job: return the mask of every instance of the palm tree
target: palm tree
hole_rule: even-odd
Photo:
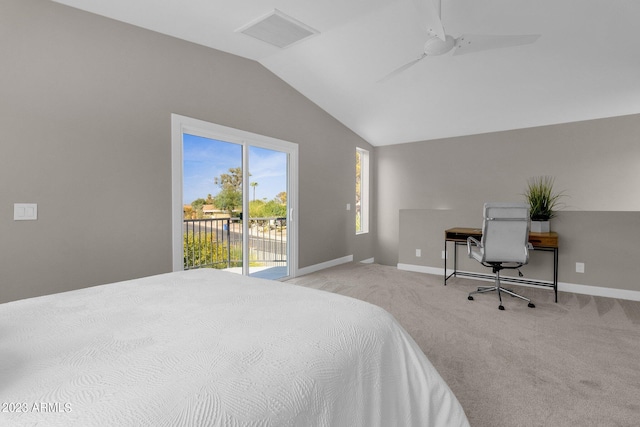
[[[252,182],[251,181],[250,186],[253,187],[253,199],[255,202],[256,198],[255,193],[256,192],[256,188],[258,185],[258,183],[256,182]]]

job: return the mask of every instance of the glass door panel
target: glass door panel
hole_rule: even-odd
[[[241,220],[242,214],[243,192],[242,145],[184,133],[183,138],[183,229],[184,269],[205,268],[226,269],[242,273],[243,261],[243,229]]]
[[[249,146],[248,153],[249,175],[248,195],[249,199],[248,232],[249,262],[249,274],[253,276],[274,279],[278,279],[289,275],[289,266],[288,262],[289,246],[287,237],[288,213],[288,168],[289,157],[287,153],[275,150],[253,146]]]

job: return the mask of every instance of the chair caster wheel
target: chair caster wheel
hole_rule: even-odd
[[[505,306],[501,305],[497,308],[500,308],[498,309],[504,311],[504,307]]]
[[[473,296],[468,296],[468,300],[473,301],[474,300]]]
[[[530,303],[529,302],[528,307],[532,308],[535,308],[535,305],[533,303]]]

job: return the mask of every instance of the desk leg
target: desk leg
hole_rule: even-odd
[[[444,260],[444,271],[443,273],[444,283],[445,287],[447,283],[447,241],[445,238],[444,243],[444,251],[445,255]]]
[[[446,287],[447,281],[450,277],[457,277],[457,249],[459,244],[461,245],[465,243],[460,243],[452,240],[453,246],[453,270],[451,274],[447,274],[448,254],[448,250],[447,241],[445,238],[444,250],[445,248],[445,255],[443,264],[444,264],[443,280]]]
[[[458,242],[454,242],[454,267],[453,276],[456,277],[457,277],[457,260]]]
[[[554,248],[554,285],[555,301],[557,304],[558,300],[558,248]]]

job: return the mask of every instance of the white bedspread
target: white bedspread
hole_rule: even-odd
[[[208,269],[167,274],[2,304],[0,310],[0,425],[5,426],[309,426],[464,426],[469,424],[456,398],[416,344],[390,314],[375,305],[338,295],[288,284],[244,277],[226,272]]]

